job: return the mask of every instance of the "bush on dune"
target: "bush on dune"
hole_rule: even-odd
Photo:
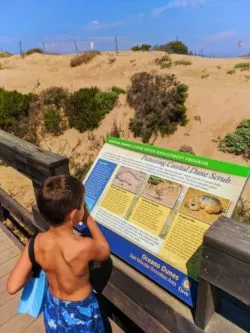
[[[4,130],[11,133],[32,143],[37,144],[37,136],[35,127],[35,123],[30,113],[31,106],[36,99],[36,96],[32,94],[23,94],[16,91],[7,91],[0,87],[0,129]]]
[[[0,52],[0,58],[8,58],[12,56],[12,53],[8,52]]]
[[[67,103],[69,96],[68,90],[61,87],[50,87],[42,92],[41,95],[44,105],[55,105],[58,107],[63,107]]]
[[[117,100],[118,96],[118,94],[114,92],[108,92],[100,91],[96,93],[95,98],[96,104],[98,109],[100,113],[104,115],[111,110],[112,110]]]
[[[172,61],[169,55],[166,55],[160,58],[156,58],[155,60],[155,64],[160,66],[162,68],[160,69],[169,68],[172,66]]]
[[[84,64],[85,64],[89,63],[92,59],[96,57],[96,56],[101,54],[101,52],[97,51],[90,51],[83,53],[72,58],[70,63],[71,67],[81,66],[79,65]]]
[[[152,45],[147,44],[143,44],[141,45],[137,45],[131,48],[131,50],[135,52],[137,51],[141,51],[145,52],[150,50],[151,46]]]
[[[56,135],[60,135],[62,132],[61,122],[61,118],[58,110],[50,109],[48,109],[44,114],[44,122],[45,128],[47,132]]]
[[[19,121],[24,118],[28,116],[29,107],[31,102],[33,98],[33,94],[23,94],[16,91],[7,91],[0,87],[0,128],[7,131],[14,131],[17,126]]]
[[[179,41],[172,41],[168,43],[163,45],[156,46],[155,45],[154,50],[160,51],[164,51],[169,53],[180,54],[189,54],[188,47],[183,42]]]
[[[234,66],[235,69],[240,69],[242,71],[246,71],[250,70],[250,62],[241,62],[243,63],[239,63]]]
[[[130,121],[129,127],[136,137],[142,137],[143,142],[148,142],[153,134],[158,134],[159,132],[162,136],[172,134],[177,128],[178,124],[183,125],[184,126],[187,122],[185,102],[187,97],[187,86],[177,81],[175,75],[155,75],[144,72],[135,74],[132,78],[132,86],[128,89],[127,100],[129,105],[135,109],[135,115]]]
[[[81,89],[71,95],[69,99],[67,111],[67,115],[69,120],[69,126],[75,128],[81,132],[88,130],[92,130],[98,127],[100,122],[108,112],[112,110],[117,100],[118,95],[113,92],[103,92],[95,87],[87,88]]]
[[[33,48],[31,49],[30,49],[27,51],[25,53],[26,56],[33,54],[44,54],[44,51],[40,48]]]
[[[192,65],[192,62],[190,60],[186,59],[182,59],[182,60],[175,61],[174,64],[177,65],[182,65],[187,66]]]
[[[242,155],[244,158],[249,159],[250,157],[250,119],[246,119],[248,120],[243,120],[237,127],[234,132],[228,133],[220,142],[218,146],[219,150],[237,155]]]

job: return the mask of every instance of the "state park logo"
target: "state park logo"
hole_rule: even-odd
[[[190,291],[191,284],[189,280],[186,278],[184,278],[181,284],[182,288],[187,291]]]

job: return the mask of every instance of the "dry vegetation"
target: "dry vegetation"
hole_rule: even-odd
[[[29,56],[27,55],[38,54],[44,54],[44,51],[40,48],[31,48],[33,49],[28,49],[30,50],[26,51],[24,55]]]
[[[192,62],[188,59],[180,59],[182,60],[175,61],[174,64],[177,65],[182,65],[187,66],[192,65]]]
[[[96,57],[96,56],[102,54],[98,51],[90,51],[83,53],[72,58],[70,63],[71,67],[74,67],[79,66],[83,64],[88,64],[92,59]]]
[[[148,142],[153,134],[169,135],[175,132],[178,124],[184,126],[187,124],[187,120],[185,103],[187,95],[188,86],[182,84],[176,79],[175,75],[155,75],[144,72],[133,75],[132,80],[131,78],[132,83],[128,90],[127,100],[130,106],[135,109],[135,114],[133,118],[131,118],[129,126],[135,137],[141,137],[143,142]]]
[[[164,56],[160,58],[156,58],[155,60],[155,64],[160,66],[161,69],[168,68],[170,68],[172,65],[172,61],[169,55],[164,55]]]
[[[249,71],[250,69],[250,62],[242,62],[237,64],[236,64],[234,68],[237,69],[241,70],[242,71]]]
[[[13,55],[9,52],[0,52],[0,58],[8,58],[12,56]]]

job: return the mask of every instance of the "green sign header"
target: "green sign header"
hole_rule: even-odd
[[[168,150],[163,148],[157,147],[147,144],[143,144],[122,139],[108,137],[106,141],[108,143],[117,146],[121,148],[127,149],[150,155],[168,159],[204,168],[222,172],[228,174],[235,175],[247,178],[250,173],[250,167],[241,165],[234,164],[226,162],[219,161],[185,153]]]

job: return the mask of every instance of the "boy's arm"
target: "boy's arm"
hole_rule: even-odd
[[[110,255],[110,249],[109,245],[101,231],[91,216],[89,214],[89,216],[86,223],[93,239],[89,239],[88,244],[89,242],[89,250],[88,248],[89,256],[89,260],[100,261],[104,261],[108,259]]]
[[[31,262],[29,258],[28,249],[28,245],[26,245],[19,259],[14,268],[11,272],[8,279],[7,284],[7,290],[9,294],[14,294],[23,288],[23,287],[30,277],[32,270],[32,266]]]

